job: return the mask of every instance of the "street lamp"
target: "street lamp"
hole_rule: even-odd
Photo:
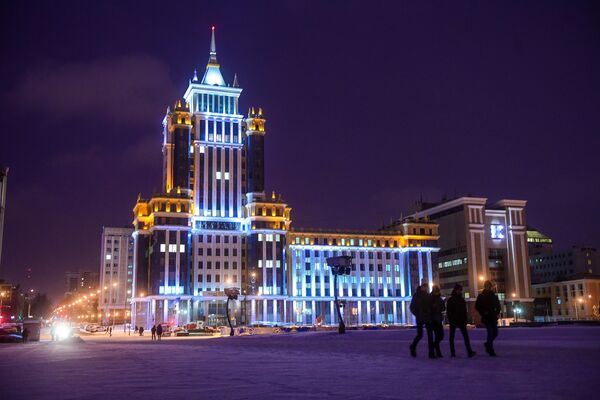
[[[237,300],[237,299],[239,295],[239,288],[226,288],[225,291],[226,297],[227,295],[226,312],[227,320],[230,327],[230,336],[234,336],[234,330],[231,321],[229,313],[229,304],[230,300]]]
[[[351,274],[352,257],[348,256],[340,256],[336,257],[330,257],[326,259],[327,264],[331,267],[332,272],[334,276],[334,295],[335,305],[337,312],[339,322],[339,326],[338,331],[341,334],[345,333],[345,326],[342,315],[340,309],[340,305],[338,299],[338,286],[337,279],[338,275],[345,275],[347,276]]]

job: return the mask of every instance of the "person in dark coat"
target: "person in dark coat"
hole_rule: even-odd
[[[156,325],[153,325],[151,329],[151,340],[156,340],[156,332],[157,330]]]
[[[156,332],[157,340],[159,341],[161,340],[162,332],[163,334],[162,324],[158,324],[156,328]]]
[[[144,329],[143,326],[140,326],[139,329],[139,336],[143,336]]]
[[[484,290],[477,296],[475,308],[481,316],[481,322],[485,325],[487,332],[487,338],[485,343],[484,343],[486,351],[490,356],[496,356],[493,345],[493,343],[498,334],[498,327],[497,323],[499,314],[501,309],[499,300],[493,289],[492,281],[486,281],[484,284]]]
[[[29,332],[28,328],[24,327],[22,331],[22,342],[25,343],[28,341],[29,333]]]
[[[445,305],[444,301],[441,297],[440,286],[434,285],[430,296],[431,308],[431,329],[435,338],[430,345],[429,354],[435,353],[435,358],[441,358],[443,357],[441,352],[440,345],[444,337],[443,324],[443,313],[445,310]]]
[[[412,357],[416,357],[416,347],[423,336],[423,327],[425,326],[427,334],[429,353],[429,358],[436,358],[432,351],[433,347],[433,342],[431,324],[431,306],[430,295],[428,291],[428,283],[423,283],[415,292],[411,301],[410,308],[411,313],[415,316],[416,322],[417,334],[409,348]]]
[[[456,284],[450,296],[447,301],[446,307],[447,313],[447,317],[450,327],[449,340],[451,355],[451,357],[455,357],[455,348],[454,341],[456,329],[459,329],[463,337],[467,352],[469,358],[473,357],[476,353],[472,350],[466,326],[467,324],[467,318],[466,303],[463,297],[463,290],[462,285]]]

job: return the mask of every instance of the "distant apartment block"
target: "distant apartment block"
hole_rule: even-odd
[[[128,311],[131,298],[133,275],[133,239],[132,237],[133,229],[129,228],[109,227],[103,227],[101,243],[101,254],[99,283],[100,296],[98,309],[106,313]]]

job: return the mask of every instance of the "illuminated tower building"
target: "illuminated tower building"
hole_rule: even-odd
[[[280,195],[266,191],[264,155],[266,132],[266,120],[262,109],[251,107],[246,117],[239,112],[238,102],[242,91],[235,76],[230,86],[224,78],[218,61],[213,27],[208,62],[201,80],[195,71],[183,96],[167,114],[163,122],[163,189],[149,200],[139,198],[134,209],[134,296],[132,300],[132,324],[149,327],[157,323],[176,325],[197,321],[210,325],[224,325],[227,319],[225,288],[239,287],[242,301],[233,302],[230,314],[236,323],[335,323],[331,274],[325,262],[326,257],[345,254],[355,257],[355,275],[340,284],[340,297],[347,305],[345,313],[351,313],[359,323],[408,323],[411,317],[407,307],[412,288],[422,280],[435,279],[431,254],[436,251],[437,225],[425,222],[407,223],[387,231],[368,232],[310,231],[291,231],[291,209]],[[417,225],[427,233],[412,234]]]

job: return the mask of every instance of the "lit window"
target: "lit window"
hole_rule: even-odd
[[[192,144],[190,147],[190,153],[193,154],[194,154],[194,147]]]
[[[199,148],[200,153],[205,153],[205,146],[201,145]]]
[[[224,174],[224,178],[225,180],[229,180],[230,179],[230,175],[229,172],[225,172]]]
[[[262,268],[262,260],[258,260],[258,268]]]
[[[179,251],[183,253],[184,251],[185,253],[185,246],[184,244],[180,244],[180,246]]]
[[[106,260],[111,260],[112,256],[111,254],[107,254],[106,256]]]
[[[262,241],[263,240],[263,236],[260,232],[258,235],[258,241]]]
[[[216,174],[216,179],[221,179],[221,175],[222,176],[220,171],[217,171]]]

